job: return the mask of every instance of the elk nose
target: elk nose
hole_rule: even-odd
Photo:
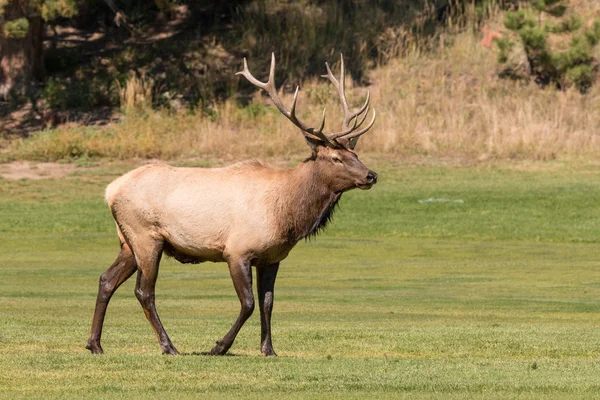
[[[367,182],[371,184],[375,184],[377,182],[378,174],[373,171],[369,171],[368,175],[367,176]]]

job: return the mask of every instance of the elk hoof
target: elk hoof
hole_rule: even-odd
[[[223,355],[227,353],[228,349],[223,346],[219,344],[218,343],[215,347],[214,346],[210,352],[210,354],[215,356],[219,355]]]
[[[180,354],[179,353],[177,349],[171,344],[168,345],[162,348],[162,354],[165,355],[171,355],[175,356]]]
[[[92,354],[102,354],[104,353],[102,348],[99,343],[95,343],[89,342],[88,343],[85,348],[91,351]]]

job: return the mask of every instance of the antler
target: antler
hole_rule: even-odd
[[[316,129],[308,126],[297,118],[295,112],[299,89],[297,86],[291,110],[287,109],[278,95],[275,85],[275,57],[272,52],[269,80],[265,83],[260,81],[251,74],[248,68],[246,58],[244,58],[244,70],[235,74],[242,75],[251,83],[255,86],[266,91],[273,103],[283,115],[287,117],[292,123],[298,127],[307,138],[324,142],[324,144],[333,147],[342,147],[353,149],[355,146],[359,136],[365,133],[373,126],[376,115],[374,109],[372,119],[368,126],[363,129],[356,131],[364,122],[368,113],[368,108],[371,94],[367,93],[366,101],[360,109],[353,113],[349,109],[345,94],[345,72],[343,60],[343,56],[341,54],[341,76],[339,81],[334,77],[328,64],[326,62],[327,74],[322,76],[329,79],[337,90],[340,98],[344,113],[344,118],[342,126],[342,131],[327,135],[323,131],[325,123],[325,108],[320,126]]]
[[[295,112],[299,88],[297,86],[294,96],[294,98],[291,110],[287,110],[287,109],[278,95],[275,85],[275,58],[274,53],[272,53],[270,70],[268,81],[265,83],[258,80],[251,74],[248,68],[246,58],[244,58],[244,70],[235,74],[238,75],[243,75],[252,84],[266,91],[273,103],[279,110],[286,117],[295,125],[300,128],[304,135],[309,138],[315,140],[319,140],[329,144],[330,140],[322,133],[325,123],[325,109],[323,112],[322,120],[319,128],[317,129],[309,127],[297,118]]]
[[[344,118],[341,132],[327,135],[330,140],[342,139],[348,142],[350,148],[353,149],[355,146],[359,136],[367,132],[373,126],[376,116],[375,110],[373,108],[373,116],[371,121],[367,127],[359,131],[355,131],[363,124],[367,116],[370,99],[370,92],[367,92],[366,100],[362,107],[354,113],[350,112],[345,93],[345,70],[344,66],[343,55],[340,53],[341,61],[341,65],[340,82],[335,78],[327,62],[325,63],[327,71],[327,75],[321,76],[329,79],[337,90],[343,108]],[[350,125],[353,120],[355,120],[351,127]],[[360,123],[358,120],[361,115]]]

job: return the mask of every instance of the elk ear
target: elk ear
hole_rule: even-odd
[[[306,141],[309,147],[312,149],[313,153],[316,153],[318,149],[319,146],[323,146],[323,142],[319,140],[314,139],[307,136],[305,136]]]
[[[352,138],[348,140],[348,143],[351,150],[355,150],[354,149],[358,141],[359,137],[358,136],[353,138]]]
[[[348,139],[340,138],[342,139],[337,139],[341,146],[345,148],[353,151],[358,141],[359,137],[353,137],[355,138]]]

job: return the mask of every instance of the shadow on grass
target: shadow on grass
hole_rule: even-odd
[[[205,351],[201,352],[189,352],[181,353],[178,355],[183,356],[199,356],[218,357],[249,357],[246,355],[227,353],[223,355],[214,355],[209,352]]]

